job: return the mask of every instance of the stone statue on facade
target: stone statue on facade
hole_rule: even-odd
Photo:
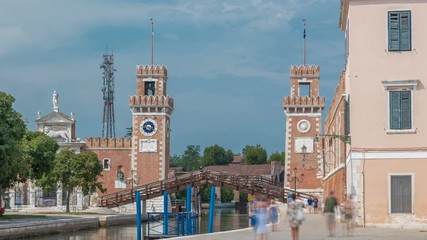
[[[117,176],[118,180],[123,182],[124,180],[124,174],[122,170],[120,168],[117,173]]]
[[[70,138],[67,132],[67,130],[56,130],[56,131],[50,127],[46,127],[44,131],[46,135],[50,136],[50,137],[54,138],[59,142],[70,142]]]
[[[60,111],[59,110],[59,104],[58,100],[59,101],[57,92],[55,90],[53,93],[53,100],[52,98],[53,104],[53,110],[56,112]]]

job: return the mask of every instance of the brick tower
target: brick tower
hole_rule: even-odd
[[[170,150],[170,118],[173,111],[173,99],[167,96],[167,68],[164,66],[137,66],[136,70],[137,90],[136,95],[130,97],[129,104],[132,114],[132,144],[131,167],[133,176],[140,178],[139,185],[157,181],[166,178],[169,170]]]
[[[321,153],[321,144],[315,143],[316,134],[320,135],[322,132],[322,113],[324,109],[325,98],[319,95],[320,66],[312,65],[303,65],[299,66],[290,66],[290,96],[285,96],[283,102],[284,111],[286,116],[286,128],[285,151],[286,157],[285,166],[285,185],[293,189],[295,182],[294,174],[298,177],[296,188],[300,191],[307,192],[319,192],[321,185],[321,163],[322,156]],[[305,176],[301,179],[302,172]],[[286,174],[290,174],[290,177],[286,177]],[[293,171],[296,167],[297,171]]]

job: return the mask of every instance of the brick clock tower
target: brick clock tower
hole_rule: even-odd
[[[321,144],[315,143],[316,134],[320,135],[322,132],[322,113],[324,109],[325,99],[324,97],[319,96],[320,67],[313,65],[290,66],[290,96],[285,96],[283,102],[284,111],[286,116],[285,163],[285,185],[293,190],[296,181],[297,191],[312,193],[321,191],[322,171],[322,165]],[[303,178],[300,174],[304,174]]]
[[[139,177],[139,185],[145,184],[166,178],[169,171],[170,149],[170,118],[173,111],[173,99],[167,96],[167,68],[164,66],[142,66],[138,65],[136,69],[137,89],[136,95],[130,97],[129,104],[132,114],[132,141],[131,166],[133,177]]]

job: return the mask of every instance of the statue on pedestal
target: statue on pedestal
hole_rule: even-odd
[[[59,110],[59,104],[58,95],[56,91],[54,91],[53,94],[53,100],[52,98],[53,104],[53,110],[56,112],[60,111]]]

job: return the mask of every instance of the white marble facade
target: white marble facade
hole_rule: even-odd
[[[74,150],[76,153],[80,153],[83,146],[84,146],[84,142],[72,135],[75,133],[75,117],[72,112],[69,116],[59,111],[59,94],[54,90],[52,97],[53,111],[47,115],[43,116],[40,112],[37,113],[36,130],[46,133],[49,136],[54,138],[58,142],[59,150],[66,149]],[[25,208],[34,208],[41,205],[44,206],[48,205],[43,197],[42,189],[36,186],[33,181],[28,181],[27,184],[19,183],[9,190],[10,202],[10,206],[12,209]],[[80,187],[71,192],[71,198],[75,200],[70,202],[71,209],[79,211],[83,209],[84,205],[84,197]],[[65,210],[65,202],[63,202],[63,191],[62,184],[58,182],[56,190],[53,194],[56,199],[56,207],[60,210]]]

